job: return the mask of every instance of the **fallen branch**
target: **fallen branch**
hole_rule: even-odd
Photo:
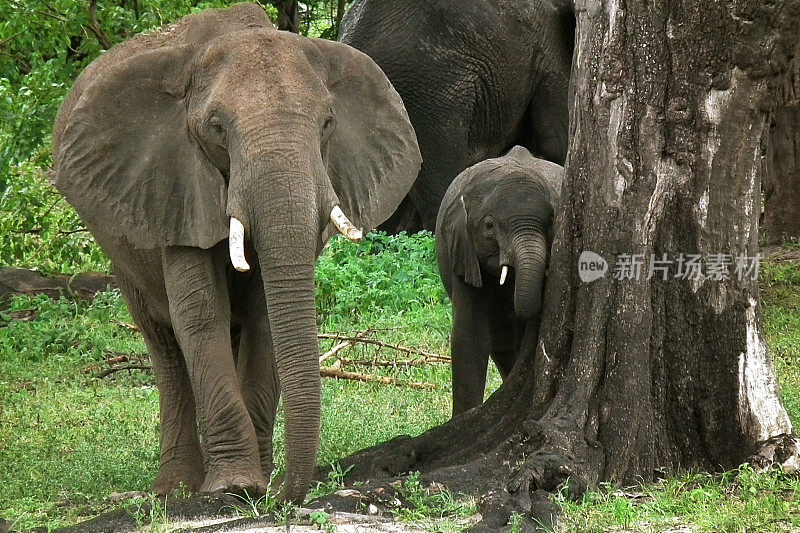
[[[115,286],[115,277],[106,274],[93,272],[82,273],[73,275],[56,274],[49,276],[45,276],[39,272],[21,268],[7,267],[0,269],[0,298],[18,294],[30,295],[43,294],[55,298],[62,296],[85,300],[92,300],[96,294]]]
[[[374,375],[351,372],[339,369],[338,365],[331,367],[320,367],[320,373],[321,377],[341,379],[365,382],[374,382],[398,386],[404,386],[417,389],[428,390],[433,390],[437,387],[431,383],[408,382],[394,378]],[[101,371],[94,375],[95,378],[102,379],[118,372],[128,370],[135,370],[152,371],[152,365],[140,364],[121,364]],[[113,358],[107,359],[106,362],[113,364],[118,361],[130,361],[131,358],[125,354],[120,354]],[[141,360],[145,359],[147,355],[142,355]]]
[[[326,367],[321,367],[320,371],[321,377],[326,377],[365,382],[374,382],[399,386],[403,386],[425,390],[433,390],[437,387],[431,383],[427,383],[407,382],[393,378],[366,374],[356,373],[342,370],[338,368]]]
[[[395,350],[413,355],[418,355],[423,357],[430,362],[444,362],[448,363],[452,360],[448,357],[418,349],[396,344],[387,343],[376,339],[360,336],[348,336],[337,334],[318,334],[318,338],[332,340],[345,341],[355,343],[359,343],[370,344]]]
[[[98,373],[94,376],[98,379],[102,379],[110,375],[120,371],[129,370],[152,370],[152,366],[150,365],[124,364],[126,365],[117,366],[110,368]]]
[[[387,367],[385,368],[391,368],[401,366],[420,367],[432,363],[439,363],[446,364],[450,363],[450,359],[442,357],[442,359],[448,359],[446,360],[430,360],[420,357],[420,358],[401,360],[369,360],[342,358],[337,359],[341,365],[346,366]]]
[[[345,348],[354,346],[354,342],[347,341],[336,345],[330,350],[325,353],[319,358],[319,362],[320,366],[329,359],[335,356],[342,350]]]
[[[116,320],[111,320],[112,323],[129,330],[132,331],[139,331],[139,327],[134,324],[132,324]]]
[[[451,363],[451,358],[422,350],[398,344],[393,344],[365,336],[373,330],[368,330],[353,336],[349,336],[338,334],[318,334],[318,339],[327,340],[337,340],[341,342],[320,356],[320,364],[330,359],[346,348],[351,347],[358,343],[369,344],[402,352],[407,354],[421,356],[416,359],[384,363],[379,361],[372,363],[356,363],[360,364],[369,364],[373,366],[394,366],[398,365],[419,366],[428,363]],[[114,320],[113,323],[132,331],[139,331],[136,325]],[[347,360],[353,362],[356,360]]]

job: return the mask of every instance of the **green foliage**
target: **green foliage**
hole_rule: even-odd
[[[416,235],[389,236],[384,233],[372,233],[357,247],[340,237],[332,240],[326,252],[317,265],[317,310],[324,327],[339,331],[345,323],[363,321],[365,317],[393,314],[414,314],[423,309],[434,309],[438,306],[450,306],[439,277],[435,262],[435,241],[429,232],[422,232]]]
[[[347,474],[352,467],[351,466],[344,470],[343,470],[338,462],[329,464],[329,469],[326,480],[318,482],[316,486],[311,491],[309,495],[309,499],[312,500],[320,498],[331,494],[344,487],[344,481]]]
[[[786,244],[779,250],[770,255],[770,259],[762,263],[761,274],[761,290],[765,337],[771,353],[782,391],[782,397],[794,427],[800,426],[800,363],[800,244]]]
[[[75,212],[49,183],[46,169],[49,165],[49,156],[41,152],[35,158],[10,168],[8,175],[8,186],[0,191],[0,266],[13,266],[38,269],[44,272],[70,273],[88,271],[111,271],[110,262],[94,241]]]

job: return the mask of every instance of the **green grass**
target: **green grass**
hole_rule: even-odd
[[[760,475],[744,464],[736,471],[715,475],[700,473],[685,473],[657,484],[625,490],[606,484],[587,494],[578,502],[560,499],[564,514],[561,526],[564,531],[601,532],[613,527],[623,528],[634,531],[662,531],[681,525],[690,527],[695,531],[783,531],[800,527],[800,511],[797,494],[800,489],[800,479],[776,470]]]
[[[795,428],[800,427],[800,244],[786,244],[778,251],[772,254],[770,260],[765,262],[761,276],[761,289],[765,336],[772,355],[781,388],[785,406]]]
[[[0,516],[16,522],[16,528],[53,527],[75,523],[112,507],[105,500],[111,492],[147,491],[156,473],[158,457],[158,399],[151,374],[126,371],[101,380],[93,377],[111,353],[145,354],[145,347],[138,334],[118,325],[132,321],[118,292],[112,290],[89,304],[38,297],[17,297],[0,309]],[[451,308],[437,276],[431,235],[391,237],[376,235],[357,246],[336,238],[326,250],[318,265],[317,299],[320,330],[326,332],[355,333],[373,328],[380,339],[447,355]],[[800,526],[799,481],[777,472],[759,476],[745,467],[735,472],[714,476],[690,472],[655,485],[624,490],[604,485],[577,502],[564,501],[563,527],[568,531],[603,531],[611,527],[659,531],[679,523],[704,531],[763,531]],[[415,435],[450,418],[450,373],[448,365],[400,366],[393,368],[347,367],[351,370],[390,376],[404,381],[433,383],[433,391],[386,385],[326,379],[323,383],[323,428],[319,463],[330,464],[357,450],[401,434]],[[786,248],[763,265],[762,288],[765,335],[774,357],[787,409],[795,423],[800,422],[800,271],[797,261],[800,246]],[[408,506],[395,516],[434,531],[459,531],[465,515],[474,513],[474,502],[445,492],[429,491],[413,477],[402,486]],[[343,358],[369,360],[376,356],[375,347],[358,346],[342,353]],[[277,466],[282,469],[283,429],[279,419],[276,443]],[[410,356],[382,349],[380,359],[406,360]],[[342,477],[335,475],[316,492],[334,491]],[[492,371],[489,390],[499,386],[497,374]],[[320,351],[328,350],[335,342],[321,341]]]

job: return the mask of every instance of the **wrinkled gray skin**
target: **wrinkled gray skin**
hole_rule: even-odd
[[[355,225],[368,229],[387,218],[407,192],[420,166],[415,137],[398,95],[373,60],[347,46],[276,31],[259,5],[241,4],[226,10],[209,10],[111,49],[86,69],[62,105],[54,131],[55,185],[78,211],[114,264],[119,284],[151,354],[161,399],[161,465],[153,490],[164,495],[184,483],[190,489],[210,492],[248,489],[262,492],[272,468],[272,432],[279,392],[283,394],[286,416],[287,475],[281,496],[288,501],[302,502],[315,466],[320,426],[320,385],[314,293],[314,261],[334,231],[328,215],[337,204]],[[250,273],[235,272],[228,257],[228,227],[230,215],[244,223]]]
[[[454,416],[483,403],[488,360],[490,355],[505,380],[523,348],[535,348],[538,338],[543,288],[552,236],[553,212],[558,206],[564,170],[562,166],[534,157],[524,147],[515,147],[506,156],[487,160],[470,167],[457,177],[446,192],[437,220],[437,258],[440,275],[453,305],[453,328],[451,342]],[[509,267],[504,286],[499,283],[503,264]]]
[[[459,173],[473,164],[505,153],[515,145],[523,145],[539,157],[561,164],[565,162],[568,134],[568,90],[574,35],[574,18],[570,0],[357,0],[343,18],[339,40],[365,52],[382,68],[403,99],[416,132],[423,159],[421,171],[408,197],[397,211],[381,228],[387,231],[433,229],[444,192]]]

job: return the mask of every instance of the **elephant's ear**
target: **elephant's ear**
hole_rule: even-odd
[[[328,142],[327,157],[329,178],[345,212],[357,226],[370,230],[390,217],[410,189],[420,169],[421,158],[415,134],[401,99],[381,69],[366,55],[344,44],[316,39],[311,41],[325,58],[328,89],[333,96],[333,109],[336,125]]]
[[[222,176],[203,154],[198,144],[190,135],[183,95],[189,62],[193,56],[192,47],[181,45],[161,48],[141,53],[105,70],[87,86],[67,118],[63,135],[55,157],[54,184],[92,228],[102,227],[111,234],[123,236],[140,249],[169,245],[181,245],[208,248],[227,237],[225,213],[226,187]]]
[[[442,204],[437,223],[437,246],[443,246],[447,257],[451,260],[453,272],[464,277],[465,281],[475,287],[482,287],[482,281],[479,262],[468,229],[467,213],[463,195],[459,194],[452,196],[453,190],[452,185]]]

